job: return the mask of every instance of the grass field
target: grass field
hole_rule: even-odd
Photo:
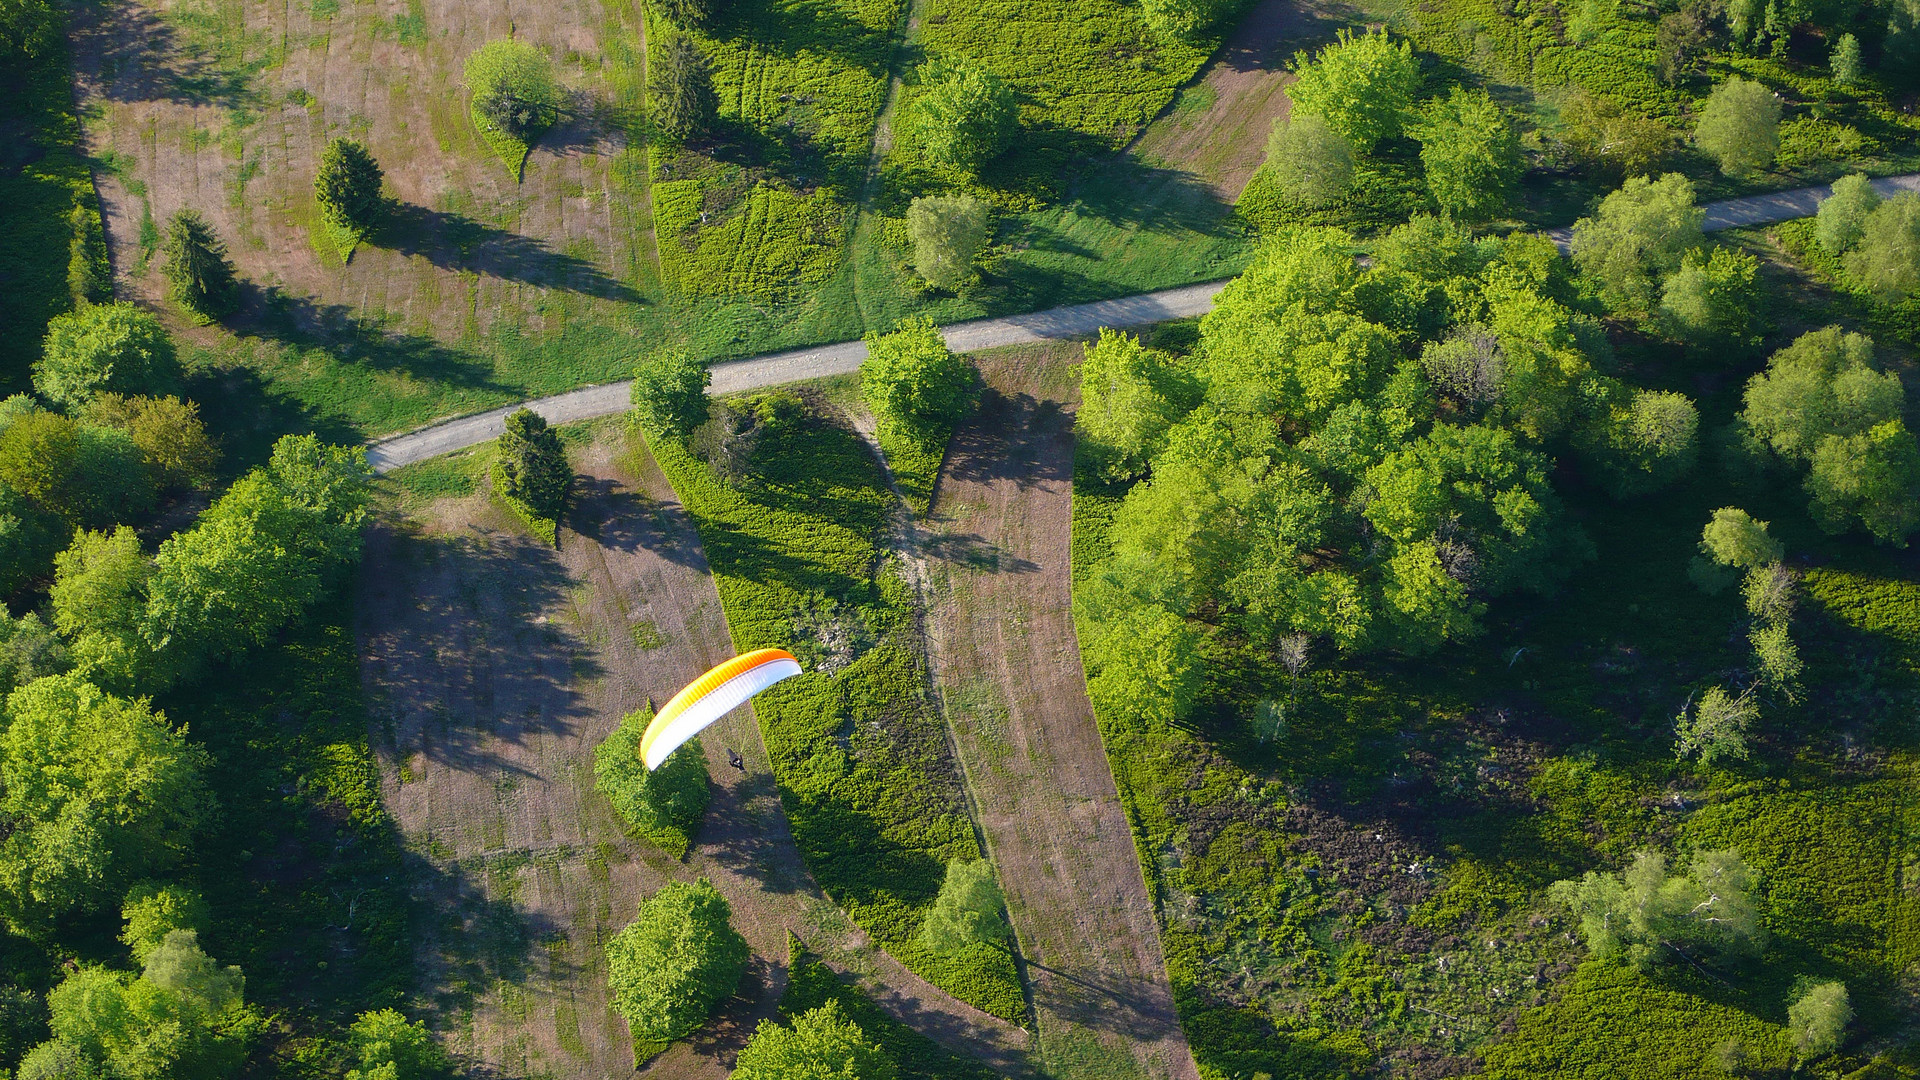
[[[952,958],[926,952],[915,941],[922,915],[938,891],[948,860],[978,858],[980,850],[940,713],[928,696],[928,679],[909,587],[880,545],[895,501],[867,444],[822,400],[778,395],[728,406],[758,412],[760,429],[738,481],[729,484],[677,443],[657,442],[652,450],[699,529],[737,650],[782,646],[796,652],[809,673],[761,694],[755,708],[795,839],[820,885],[881,946],[936,985],[991,1014],[1018,1021],[1027,1009],[1014,967],[1005,953],[980,944]]]

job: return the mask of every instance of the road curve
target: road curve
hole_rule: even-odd
[[[1226,281],[1215,281],[1103,301],[954,324],[942,331],[950,348],[962,352],[1091,334],[1104,327],[1121,328],[1204,314]],[[629,407],[629,382],[594,385],[443,422],[371,443],[367,457],[379,474],[497,438],[503,430],[504,418],[525,404],[553,423],[572,422],[622,412]],[[866,344],[855,341],[793,350],[712,365],[712,393],[727,394],[856,371],[866,356]],[[1705,203],[1705,231],[1779,222],[1811,215],[1830,189],[1824,185]],[[1873,185],[1884,195],[1920,191],[1920,173],[1877,179]],[[1571,229],[1562,227],[1544,233],[1565,250],[1570,244]]]

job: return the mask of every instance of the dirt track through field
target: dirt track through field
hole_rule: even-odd
[[[1078,346],[1063,344],[1005,351],[979,360],[988,387],[980,411],[954,436],[921,542],[933,599],[928,630],[942,697],[963,759],[981,828],[1005,889],[1037,1011],[1039,1049],[1049,1075],[1065,1080],[1121,1080],[1128,1077],[1197,1078],[1197,1070],[1177,1018],[1151,904],[1085,688],[1070,607],[1073,382],[1065,364],[1078,356]]]
[[[726,896],[755,956],[742,992],[697,1039],[676,1044],[644,1071],[659,1077],[724,1077],[754,1024],[773,1015],[784,982],[789,930],[901,1020],[955,1050],[1014,1076],[1025,1073],[1024,1033],[950,998],[871,946],[814,884],[792,842],[751,710],[742,708],[710,729],[704,741],[715,789],[708,815],[684,864],[627,835],[592,785],[592,751],[628,710],[664,697],[704,668],[732,654],[723,614],[694,529],[649,457],[628,465],[610,435],[583,454],[584,492],[558,552],[520,536],[482,496],[436,503],[417,524],[387,523],[370,534],[359,607],[364,671],[384,760],[385,796],[416,858],[432,862],[433,894],[417,896],[426,918],[416,941],[420,985],[441,1029],[475,1075],[600,1079],[632,1071],[634,1053],[623,1022],[609,1007],[603,960],[605,942],[632,918],[638,902],[668,881],[709,877]],[[728,746],[745,757],[744,773],[727,767]]]

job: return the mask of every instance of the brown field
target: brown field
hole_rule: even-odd
[[[704,741],[715,786],[712,806],[684,864],[627,835],[592,781],[591,751],[632,707],[664,697],[733,649],[695,532],[648,456],[627,456],[624,433],[609,423],[578,457],[583,491],[556,552],[520,535],[484,495],[438,501],[412,519],[391,518],[370,534],[359,606],[364,669],[385,769],[386,796],[415,856],[434,865],[435,894],[417,897],[430,917],[418,936],[419,991],[449,1044],[474,1070],[503,1076],[600,1078],[633,1070],[633,1049],[623,1020],[609,1009],[602,956],[605,940],[631,919],[638,901],[669,880],[710,877],[728,898],[755,955],[743,991],[698,1038],[675,1045],[644,1071],[663,1077],[724,1076],[747,1033],[773,1010],[784,982],[789,930],[898,1017],[927,1035],[1013,1075],[1024,1072],[1024,1034],[957,1002],[871,947],[812,881],[790,839],[754,719],[744,708],[710,729]],[[744,774],[726,766],[725,747],[737,749],[748,763]]]
[[[1039,1051],[1048,1074],[1058,1078],[1198,1077],[1175,1012],[1153,911],[1085,689],[1070,607],[1072,408],[1077,392],[1066,364],[1080,357],[1076,342],[998,350],[978,357],[988,387],[980,410],[954,436],[920,543],[932,597],[929,631],[942,696],[967,774],[978,820],[1006,891],[1037,1013]]]

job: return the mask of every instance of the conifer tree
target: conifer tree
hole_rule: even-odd
[[[164,248],[166,259],[165,273],[171,298],[199,321],[209,322],[232,312],[237,304],[237,285],[234,268],[223,244],[204,217],[196,209],[179,210],[169,221]]]

